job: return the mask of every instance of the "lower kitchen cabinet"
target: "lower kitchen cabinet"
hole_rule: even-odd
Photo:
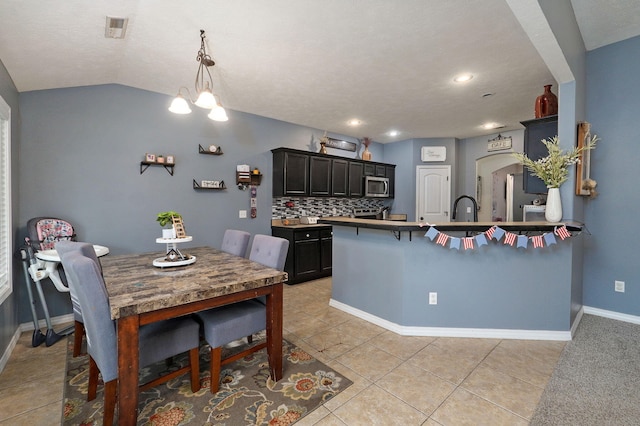
[[[284,270],[288,273],[288,284],[293,284],[307,281],[323,277],[330,276],[332,271],[332,230],[331,226],[314,226],[304,227],[296,226],[295,228],[289,227],[272,227],[272,235],[287,239],[290,243]]]

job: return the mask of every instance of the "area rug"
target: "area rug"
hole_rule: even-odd
[[[640,394],[639,390],[640,374],[640,325],[623,322],[591,315],[583,315],[573,340],[567,343],[530,422],[534,426],[566,425],[607,426],[640,425]]]
[[[195,394],[191,392],[188,373],[159,386],[140,393],[137,425],[273,425],[284,426],[293,424],[352,384],[352,382],[317,360],[301,349],[283,339],[283,379],[274,383],[269,376],[266,348],[222,368],[220,392],[210,394],[209,353],[208,347],[203,347],[200,356],[200,375],[202,389]],[[86,401],[88,382],[88,355],[72,358],[72,339],[68,339],[67,348],[66,378],[64,391],[62,421],[63,425],[102,425],[104,396],[100,382],[96,399],[90,402]],[[141,369],[141,384],[169,369],[176,369],[188,363],[188,356],[175,357],[169,368],[165,361]],[[234,349],[223,348],[223,358],[226,352]],[[260,343],[261,339],[254,339],[254,344]]]

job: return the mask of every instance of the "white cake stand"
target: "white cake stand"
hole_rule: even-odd
[[[162,268],[182,266],[195,263],[197,257],[190,255],[183,255],[177,247],[177,244],[193,241],[191,236],[181,238],[157,238],[155,243],[166,244],[166,250],[167,254],[173,250],[176,254],[176,260],[168,260],[164,257],[157,258],[153,260],[153,266]]]

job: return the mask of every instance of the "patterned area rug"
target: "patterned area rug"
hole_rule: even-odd
[[[283,378],[275,383],[269,376],[266,348],[222,368],[220,392],[210,394],[209,354],[208,345],[201,349],[200,364],[201,390],[195,394],[191,392],[188,374],[141,393],[139,398],[138,425],[271,425],[286,426],[294,423],[352,384],[350,380],[333,371],[301,349],[283,340]],[[88,382],[88,355],[72,358],[72,335],[67,342],[67,359],[62,420],[64,425],[102,425],[104,395],[100,381],[97,398],[90,402],[86,401]],[[142,384],[165,370],[181,368],[188,360],[188,356],[184,355],[175,359],[169,368],[164,361],[145,368],[140,372]],[[223,348],[223,358],[228,353],[231,349]],[[261,339],[254,339],[254,344],[260,343]]]

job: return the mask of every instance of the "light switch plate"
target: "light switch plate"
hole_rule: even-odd
[[[247,210],[239,210],[239,218],[247,218]]]

